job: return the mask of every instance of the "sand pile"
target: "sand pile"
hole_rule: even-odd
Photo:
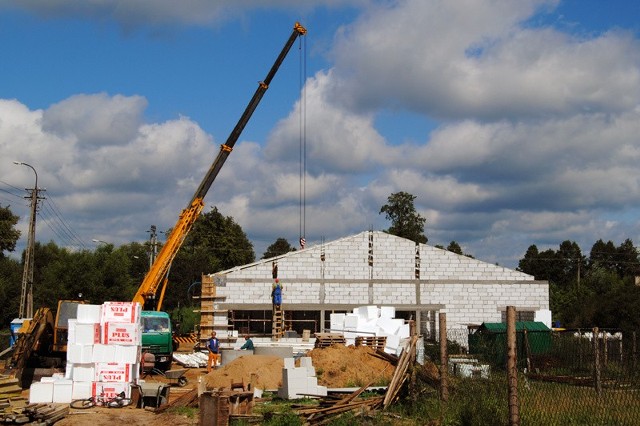
[[[253,383],[255,387],[262,389],[276,389],[280,387],[282,383],[282,370],[284,366],[284,362],[282,358],[276,356],[258,355],[245,355],[235,359],[230,363],[207,374],[204,379],[207,387],[207,389],[228,388],[231,382],[236,383],[244,381],[245,384],[249,384],[251,380],[251,375],[255,374]]]
[[[376,351],[366,346],[352,346],[334,345],[327,348],[317,348],[310,351],[306,354],[312,358],[319,384],[330,388],[343,387],[353,387],[362,386],[371,382],[375,385],[387,385],[391,380],[395,367],[386,361],[371,355]]]
[[[312,358],[319,384],[330,388],[362,386],[373,381],[374,385],[387,385],[391,378],[394,370],[393,365],[369,354],[376,352],[368,347],[362,346],[358,347],[350,346],[335,345],[327,348],[317,348],[310,351],[306,354]],[[213,389],[223,387],[228,388],[231,382],[236,383],[243,382],[247,385],[251,379],[251,375],[255,374],[254,386],[259,388],[273,390],[279,388],[282,384],[282,371],[284,364],[283,360],[277,356],[254,355],[246,355],[235,359],[228,364],[206,375],[204,379],[208,389]]]

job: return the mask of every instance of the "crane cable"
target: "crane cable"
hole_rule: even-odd
[[[300,227],[299,233],[300,237],[299,241],[300,245],[300,249],[304,249],[306,242],[305,236],[306,232],[306,83],[307,74],[306,51],[306,38],[300,38],[299,46],[300,56],[300,65],[299,80],[301,97],[300,108],[300,121],[299,125],[300,131],[299,139],[300,149]]]

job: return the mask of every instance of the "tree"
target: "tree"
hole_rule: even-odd
[[[447,247],[446,250],[461,255],[463,255],[463,252],[459,244],[455,241],[451,241]]]
[[[264,253],[261,259],[266,259],[282,255],[291,252],[296,251],[296,248],[290,245],[290,244],[285,238],[279,237],[274,243],[270,245]]]
[[[4,252],[6,251],[11,252],[15,250],[16,243],[20,235],[20,231],[14,228],[20,218],[14,215],[9,208],[0,206],[0,258],[4,257]]]
[[[392,225],[386,232],[390,234],[409,239],[417,243],[425,243],[429,240],[424,234],[424,227],[427,220],[417,213],[414,204],[415,196],[405,192],[392,193],[388,198],[388,204],[383,205],[379,214],[385,213],[387,220],[391,221]]]

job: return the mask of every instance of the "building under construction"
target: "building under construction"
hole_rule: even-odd
[[[502,322],[507,306],[515,306],[522,320],[533,320],[535,311],[549,311],[549,290],[547,281],[536,281],[533,276],[513,270],[378,231],[366,231],[352,236],[205,276],[202,283],[201,336],[206,338],[213,329],[221,336],[231,335],[233,331],[255,335],[272,335],[275,339],[288,332],[301,336],[306,329],[311,333],[330,331],[330,314],[351,312],[355,307],[369,305],[395,307],[396,317],[414,320],[418,333],[428,338],[435,337],[438,314],[446,311],[448,327],[461,327],[484,322]],[[273,307],[272,290],[276,277],[283,287],[283,302],[280,310]]]

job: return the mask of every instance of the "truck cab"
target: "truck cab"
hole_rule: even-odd
[[[172,329],[169,314],[165,312],[157,311],[141,311],[142,332],[142,353],[149,352],[155,355],[156,361],[156,368],[163,371],[170,369],[172,361],[173,349]]]

